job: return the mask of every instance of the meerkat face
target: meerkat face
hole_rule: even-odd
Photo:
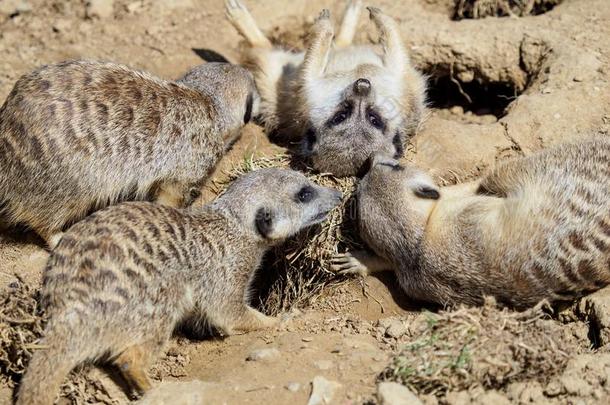
[[[219,199],[215,202],[216,206],[229,207],[229,211],[260,238],[272,245],[294,235],[303,229],[322,222],[330,211],[340,204],[342,197],[342,193],[333,189],[317,185],[298,172],[286,169],[261,169],[245,175],[236,180]]]
[[[251,73],[243,67],[226,63],[206,63],[191,70],[178,82],[195,89],[209,96],[213,99],[218,110],[218,115],[215,119],[223,124],[225,136],[225,144],[230,145],[238,136],[243,126],[252,120],[258,113],[260,102],[260,96],[255,86],[254,79]]]
[[[378,152],[398,158],[403,155],[404,125],[399,103],[402,91],[399,80],[395,80],[393,73],[382,67],[366,66],[353,72],[329,77],[323,77],[308,85],[307,95],[309,107],[309,119],[310,125],[303,140],[302,148],[305,156],[309,156],[315,168],[321,171],[331,172],[336,175],[352,175],[358,172],[369,157]]]

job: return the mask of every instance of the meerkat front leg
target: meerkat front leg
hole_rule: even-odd
[[[344,14],[338,35],[336,37],[335,42],[335,46],[340,47],[346,47],[352,44],[355,34],[362,7],[362,0],[350,0],[347,5]]]
[[[387,271],[393,271],[393,265],[386,260],[376,255],[363,250],[336,254],[331,260],[331,269],[340,274],[357,274],[364,277],[376,272]]]
[[[366,7],[370,15],[370,19],[374,22],[379,32],[379,41],[383,51],[383,62],[386,67],[396,70],[399,75],[402,75],[408,57],[403,43],[397,23],[394,19],[384,14],[379,8],[373,7]]]
[[[189,207],[201,194],[201,189],[196,184],[192,184],[175,181],[165,181],[160,184],[156,192],[155,201],[156,203],[176,208]]]
[[[277,325],[279,322],[278,318],[268,316],[245,304],[240,313],[235,318],[230,327],[233,331],[248,332],[257,330],[270,328]]]
[[[225,8],[227,17],[240,34],[245,38],[251,47],[272,49],[272,45],[268,38],[264,35],[257,25],[254,19],[247,8],[238,0],[227,0],[225,3]]]
[[[308,47],[305,53],[304,60],[302,66],[302,77],[306,83],[319,78],[323,75],[328,62],[333,40],[334,32],[330,19],[330,10],[324,9],[320,14],[312,27]]]

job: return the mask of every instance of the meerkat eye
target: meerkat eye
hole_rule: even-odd
[[[370,110],[367,114],[367,118],[370,124],[376,128],[379,129],[383,129],[385,125],[381,117],[376,113]]]
[[[346,120],[350,116],[352,111],[352,107],[350,103],[346,103],[340,111],[339,111],[329,120],[328,125],[332,127],[340,124]]]
[[[313,197],[314,199],[316,193],[312,186],[303,186],[299,191],[296,196],[298,201],[302,203],[307,203],[313,200]]]

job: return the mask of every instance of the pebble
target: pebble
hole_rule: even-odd
[[[328,370],[332,368],[333,368],[334,364],[332,361],[328,360],[322,360],[314,362],[314,366],[320,370],[325,371],[323,370]]]
[[[32,8],[28,1],[20,0],[2,0],[0,3],[0,14],[3,14],[9,16],[18,14],[22,14],[28,12],[32,10]]]
[[[395,338],[399,338],[404,335],[407,331],[408,330],[407,328],[402,321],[395,319],[397,320],[393,320],[386,330],[385,333],[390,337]]]
[[[295,392],[299,391],[301,386],[301,384],[297,382],[289,382],[285,387],[288,391]]]
[[[341,386],[341,384],[337,382],[328,380],[321,376],[315,376],[312,382],[312,392],[309,399],[307,405],[322,405],[331,404],[335,393]]]
[[[246,359],[248,361],[258,361],[271,362],[277,360],[280,356],[280,351],[276,348],[267,348],[265,349],[258,349],[251,352]]]
[[[377,396],[381,405],[422,405],[422,403],[414,393],[413,393],[405,386],[395,382],[383,382],[378,384],[377,389]]]
[[[92,18],[107,18],[113,16],[114,0],[89,0],[86,5],[86,13],[87,17]]]

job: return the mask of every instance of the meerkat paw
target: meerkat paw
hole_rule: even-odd
[[[260,30],[248,9],[238,0],[227,0],[225,3],[225,14],[229,20],[238,31],[250,44],[253,47],[271,48],[272,44],[264,35]]]
[[[341,275],[355,274],[364,277],[369,276],[369,270],[362,259],[363,252],[347,252],[334,255],[331,261],[331,269]]]
[[[330,18],[330,11],[327,9],[323,9],[317,17],[314,22],[313,27],[314,31],[319,32],[329,33],[334,36],[334,30]]]

